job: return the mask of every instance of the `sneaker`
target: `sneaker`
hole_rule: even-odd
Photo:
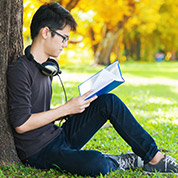
[[[125,169],[129,169],[129,168],[133,169],[141,167],[143,167],[143,162],[140,157],[135,154],[131,152],[129,153],[127,153],[119,155],[114,155],[104,154],[107,156],[115,160],[116,160],[119,165],[119,168],[125,170]]]
[[[164,174],[168,174],[173,173],[176,175],[178,175],[178,165],[175,161],[176,159],[169,156],[165,156],[165,158],[163,158],[155,165],[150,164],[148,163],[144,165],[143,171],[146,173],[150,173],[155,174],[153,173],[159,172]]]

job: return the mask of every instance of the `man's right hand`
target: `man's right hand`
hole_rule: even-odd
[[[66,115],[81,113],[88,107],[89,107],[90,103],[96,99],[97,97],[96,95],[86,100],[84,99],[92,93],[92,91],[89,91],[87,92],[81,96],[75,97],[71,99],[64,105],[68,112],[68,114]]]
[[[31,115],[27,121],[20,126],[16,127],[15,129],[17,133],[22,134],[28,131],[30,131],[38,128],[48,124],[54,121],[67,115],[70,115],[80,113],[84,111],[90,104],[93,101],[97,98],[97,96],[93,96],[93,97],[87,100],[84,99],[93,91],[90,91],[81,96],[75,97],[68,101],[66,104],[62,105],[50,110],[38,113],[31,114]]]

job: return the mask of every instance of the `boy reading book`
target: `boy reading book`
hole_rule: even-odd
[[[52,109],[50,107],[52,92],[52,88],[51,84],[53,75],[59,74],[59,69],[55,61],[49,57],[57,57],[67,45],[69,37],[70,31],[76,29],[76,22],[70,13],[57,3],[53,2],[40,7],[33,17],[31,24],[31,33],[32,43],[31,47],[27,48],[25,55],[19,57],[13,64],[9,65],[7,74],[8,82],[8,94],[9,98],[8,102],[10,122],[12,126],[16,149],[19,157],[23,163],[38,168],[43,169],[60,168],[73,174],[94,176],[102,174],[104,175],[111,171],[122,169],[139,167],[140,157],[144,162],[144,171],[149,172],[154,172],[158,171],[166,173],[174,172],[178,174],[178,165],[169,157],[162,154],[159,150],[154,140],[142,127],[136,120],[127,107],[115,94],[104,94],[98,97],[95,95],[90,98],[85,100],[91,93],[90,91],[80,96],[75,97],[71,99],[64,104]],[[103,125],[108,120],[110,121],[117,132],[131,147],[134,153],[130,153],[117,156],[107,155],[95,150],[83,150],[82,148]],[[68,115],[72,116],[60,127],[56,126],[54,122]]]

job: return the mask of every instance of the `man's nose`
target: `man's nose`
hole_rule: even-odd
[[[68,41],[64,41],[66,42],[63,42],[62,47],[67,47],[68,45]]]

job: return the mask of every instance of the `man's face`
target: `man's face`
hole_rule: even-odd
[[[54,36],[52,38],[52,35],[48,38],[45,44],[45,52],[48,56],[55,57],[55,58],[59,56],[59,55],[63,50],[64,47],[67,47],[68,43],[66,40],[67,37],[69,37],[70,31],[71,30],[70,26],[67,25],[63,30],[57,30],[52,32],[54,32]],[[51,31],[50,32],[51,34]]]

